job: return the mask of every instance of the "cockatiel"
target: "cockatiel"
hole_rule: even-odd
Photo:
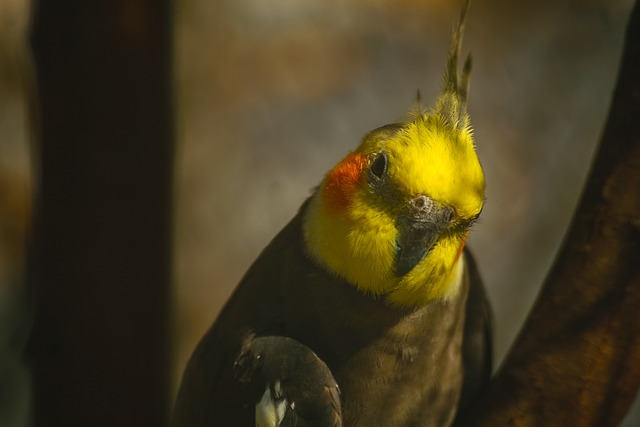
[[[458,74],[458,60],[468,2],[464,2],[449,54],[443,93],[432,110],[417,103],[404,122],[385,125],[368,133],[357,148],[332,168],[289,224],[268,245],[247,272],[215,322],[198,345],[187,366],[176,403],[174,425],[182,427],[243,426],[334,426],[357,427],[449,426],[489,379],[491,368],[491,338],[489,309],[476,265],[464,245],[469,231],[483,209],[485,188],[484,175],[476,153],[466,107],[470,60],[466,61],[460,78]]]

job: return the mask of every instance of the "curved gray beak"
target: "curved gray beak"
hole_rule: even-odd
[[[399,277],[404,275],[411,271],[420,261],[426,257],[444,231],[448,229],[452,222],[453,211],[451,207],[438,205],[427,196],[421,195],[411,199],[407,206],[407,213],[398,217],[397,224],[398,235],[396,239],[396,265],[395,274]]]

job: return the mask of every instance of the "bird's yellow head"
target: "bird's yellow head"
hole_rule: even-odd
[[[418,102],[405,122],[381,127],[367,134],[359,146],[328,172],[311,201],[304,218],[304,235],[308,252],[319,263],[364,292],[385,297],[390,303],[405,306],[419,305],[456,294],[455,279],[456,269],[469,229],[482,210],[484,201],[484,175],[475,150],[466,105],[470,60],[466,61],[460,79],[457,70],[462,31],[467,7],[465,2],[453,40],[445,73],[444,91],[433,109],[427,110]]]

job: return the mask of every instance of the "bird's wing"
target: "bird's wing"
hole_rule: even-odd
[[[469,251],[465,250],[466,275],[469,285],[469,292],[466,307],[466,315],[464,328],[463,349],[463,362],[464,370],[463,387],[459,407],[458,418],[464,415],[465,410],[470,403],[477,398],[478,394],[488,382],[491,377],[493,352],[492,345],[492,332],[493,326],[491,310],[475,260]]]
[[[255,405],[256,427],[298,426],[303,427],[341,427],[341,409],[338,385],[326,364],[310,349],[294,339],[282,336],[271,336],[257,337],[250,335],[244,341],[238,358],[234,364],[234,375],[239,394],[244,396]]]

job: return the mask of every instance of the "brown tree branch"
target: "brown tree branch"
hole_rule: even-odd
[[[613,426],[620,423],[633,400],[640,384],[640,5],[636,3],[627,28],[625,46],[617,83],[608,119],[593,168],[564,244],[545,282],[535,305],[505,362],[464,426]]]
[[[169,319],[172,164],[171,25],[168,0],[39,0],[34,3],[33,51],[36,65],[37,101],[40,123],[38,170],[40,177],[36,202],[35,241],[29,267],[29,284],[36,298],[34,326],[28,349],[33,378],[33,426],[164,426],[169,408]]]

